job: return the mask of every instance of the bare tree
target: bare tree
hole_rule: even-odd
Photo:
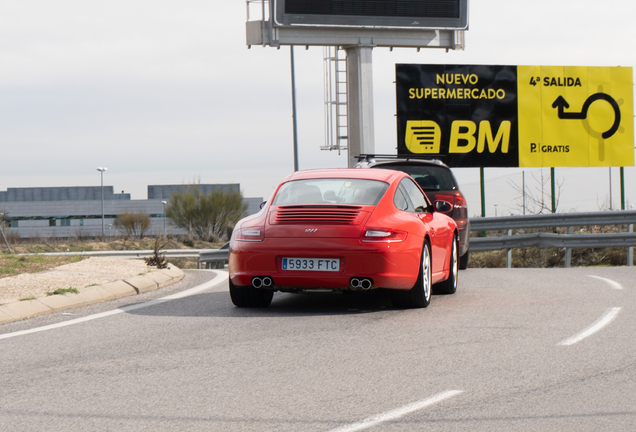
[[[542,169],[539,178],[532,172],[532,177],[536,184],[533,188],[526,185],[518,185],[515,181],[508,180],[508,182],[517,194],[515,197],[515,203],[514,208],[518,209],[523,214],[525,206],[525,213],[534,214],[552,213],[552,208],[551,204],[552,200],[551,193],[550,176],[545,176]],[[566,180],[557,180],[555,183],[555,208],[558,208],[561,194],[561,188]]]

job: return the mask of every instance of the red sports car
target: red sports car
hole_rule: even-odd
[[[229,262],[229,289],[233,303],[239,307],[265,307],[270,304],[274,292],[353,291],[383,288],[390,290],[392,303],[398,308],[425,307],[429,305],[433,283],[437,293],[453,294],[456,290],[458,273],[458,229],[454,220],[443,214],[444,201],[432,204],[414,180],[405,172],[382,169],[322,169],[296,172],[285,179],[259,213],[242,219],[235,227],[230,243]]]

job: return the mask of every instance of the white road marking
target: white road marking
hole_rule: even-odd
[[[406,415],[455,396],[463,392],[459,390],[450,390],[436,395],[424,400],[412,403],[388,412],[365,419],[359,422],[334,429],[328,432],[353,432],[369,428],[379,424],[397,419]]]
[[[187,297],[210,289],[227,281],[229,273],[221,271],[213,271],[218,275],[212,280],[196,287],[181,292],[143,303],[127,306],[117,309],[71,320],[45,326],[0,335],[0,340],[49,330],[55,329],[85,322],[118,314],[148,307],[160,304],[166,301]]]
[[[588,275],[588,276],[605,282],[615,289],[622,290],[623,288],[620,284],[612,280],[605,278],[593,275]]]
[[[620,307],[614,307],[607,310],[604,315],[589,327],[581,332],[557,344],[557,345],[561,345],[566,346],[572,345],[597,332],[610,323],[615,319],[621,309]]]

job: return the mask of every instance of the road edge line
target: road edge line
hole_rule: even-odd
[[[450,390],[438,394],[426,399],[408,404],[402,407],[365,419],[361,421],[330,430],[329,432],[353,432],[369,428],[385,422],[391,421],[445,400],[458,395],[462,393],[462,390]]]
[[[197,286],[181,292],[143,303],[125,306],[117,309],[57,323],[25,330],[4,334],[0,334],[0,340],[40,332],[59,328],[81,323],[122,313],[156,305],[164,302],[170,300],[178,299],[193,295],[212,288],[227,281],[229,276],[227,272],[212,270],[204,270],[216,273],[216,277],[209,281]]]
[[[596,333],[615,319],[621,309],[620,307],[614,307],[608,309],[602,316],[591,325],[587,328],[571,337],[564,340],[558,343],[557,345],[562,346],[570,346]]]

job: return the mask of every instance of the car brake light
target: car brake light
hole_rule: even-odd
[[[245,228],[241,228],[235,231],[237,241],[264,241],[264,227],[247,227]]]
[[[361,239],[362,242],[400,242],[406,239],[407,233],[402,231],[398,231],[389,229],[384,229],[368,228],[364,230]]]

